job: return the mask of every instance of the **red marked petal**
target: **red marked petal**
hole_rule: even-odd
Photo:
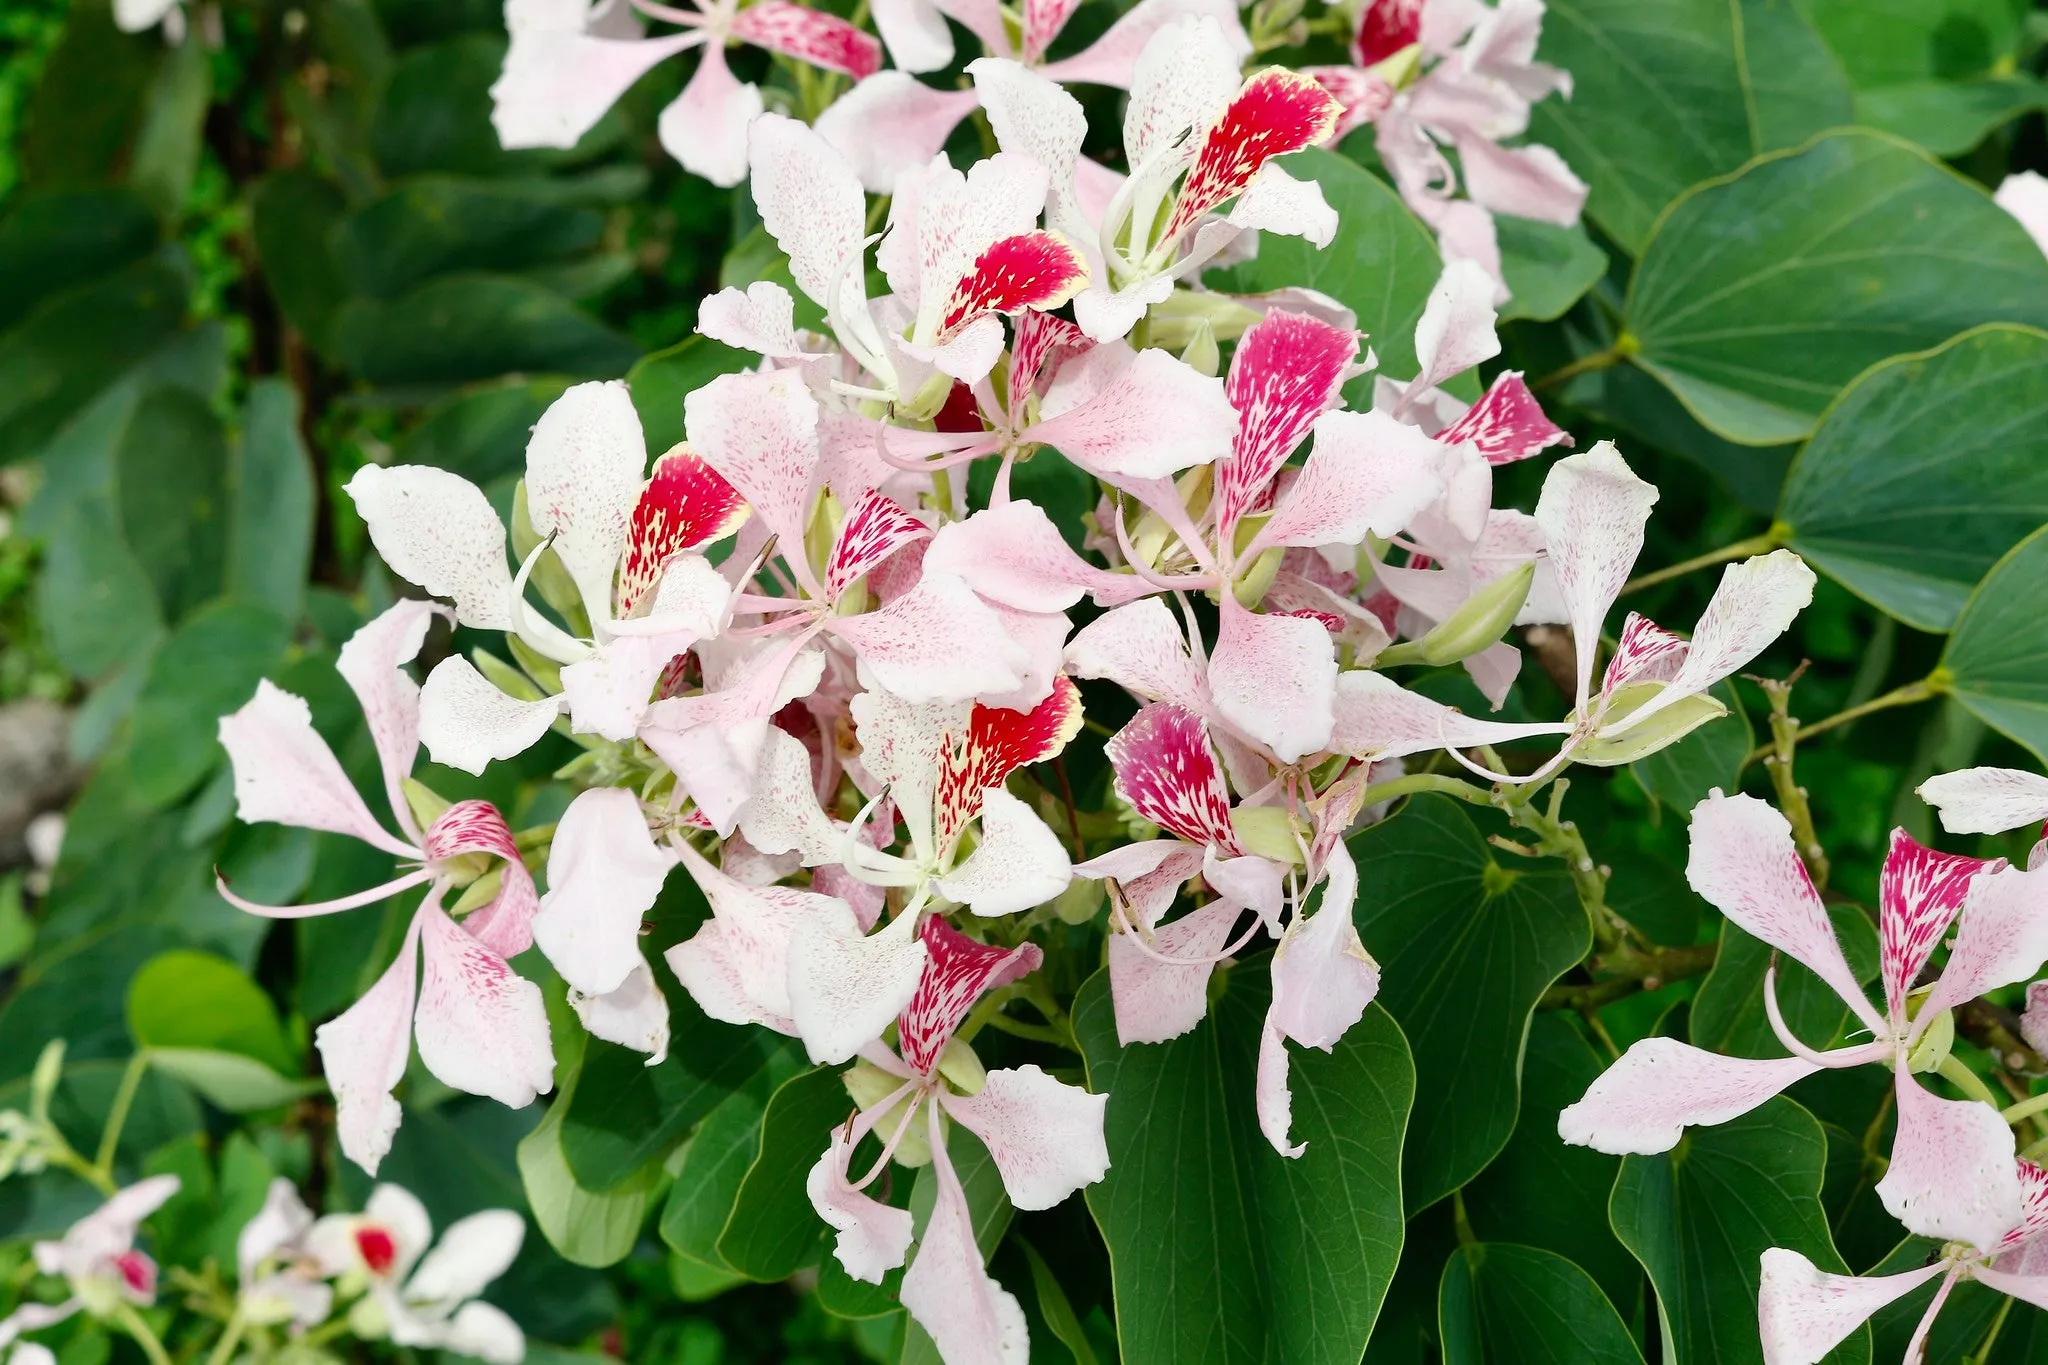
[[[1042,396],[1053,380],[1064,361],[1088,350],[1095,344],[1072,323],[1044,312],[1026,310],[1014,320],[1008,388],[1009,412],[1013,420],[1021,420],[1023,401],[1035,394]]]
[[[380,1225],[364,1224],[355,1229],[356,1246],[365,1266],[373,1276],[382,1277],[389,1275],[397,1260],[397,1244],[391,1233]]]
[[[467,916],[463,928],[508,960],[531,945],[531,921],[538,908],[538,895],[505,819],[491,802],[473,799],[457,802],[441,814],[425,832],[423,843],[430,862],[469,853],[485,853],[504,859],[500,892],[490,903]]]
[[[1056,232],[1038,230],[1002,238],[983,251],[966,277],[955,287],[941,320],[941,335],[986,312],[1013,313],[1026,309],[1045,310],[1059,307],[1080,292],[1088,280],[1087,262],[1079,250]]]
[[[736,14],[732,22],[731,34],[742,41],[862,80],[881,67],[882,49],[878,39],[839,17],[783,0],[759,0]]]
[[[949,740],[942,754],[935,804],[936,839],[943,849],[979,810],[984,789],[1000,786],[1016,769],[1056,757],[1080,729],[1084,713],[1078,689],[1070,677],[1056,675],[1051,694],[1028,712],[975,704],[964,741]]]
[[[2024,1221],[2006,1236],[1998,1249],[2002,1252],[2009,1252],[2048,1237],[2048,1169],[2023,1159],[2017,1162],[2025,1209]],[[2030,1248],[2030,1265],[2002,1265],[1998,1268],[2021,1273],[2039,1273],[2048,1268],[2041,1265],[2044,1255],[2048,1253],[2048,1245]]]
[[[1231,822],[1228,788],[1209,743],[1206,725],[1197,715],[1171,703],[1157,703],[1145,707],[1104,747],[1114,769],[1117,790],[1141,816],[1191,843],[1214,846],[1233,856],[1241,854]]]
[[[1041,62],[1047,50],[1078,8],[1081,0],[1023,0],[1023,62],[1029,66]]]
[[[1630,612],[1602,680],[1602,693],[1611,693],[1630,681],[1671,681],[1683,663],[1689,648],[1688,642],[1634,612]]]
[[[954,929],[942,918],[934,916],[920,930],[929,957],[915,992],[898,1020],[901,1058],[919,1075],[929,1076],[953,1034],[980,996],[990,989],[1016,980],[1039,967],[1043,953],[1034,943],[1007,950],[978,943]]]
[[[1401,51],[1419,40],[1424,0],[1369,0],[1361,16],[1353,51],[1359,66],[1370,66]]]
[[[1895,829],[1880,881],[1880,914],[1881,965],[1888,1009],[1893,1019],[1904,1019],[1904,1000],[1933,950],[1960,909],[1972,878],[1988,865],[1984,860],[1937,851],[1921,845],[1903,830]]]
[[[850,585],[906,545],[931,534],[928,528],[879,493],[871,489],[853,506],[839,532],[826,569],[826,588],[830,598],[837,599]]]
[[[1332,133],[1333,140],[1340,140],[1356,129],[1374,121],[1391,106],[1395,93],[1391,84],[1383,78],[1358,66],[1317,66],[1301,68],[1302,72],[1316,80],[1342,105],[1342,113]]]
[[[934,430],[942,432],[979,433],[986,429],[980,413],[979,403],[970,386],[956,379],[948,394],[947,400],[933,419]]]
[[[1344,375],[1357,351],[1357,334],[1302,314],[1272,311],[1245,332],[1233,357],[1226,385],[1226,399],[1239,416],[1232,453],[1217,465],[1218,519],[1226,537],[1239,518],[1261,502],[1273,477],[1307,433],[1314,420],[1336,403]]]
[[[1273,66],[1254,74],[1205,134],[1193,166],[1186,179],[1167,228],[1166,239],[1172,239],[1204,215],[1246,190],[1268,159],[1314,146],[1332,135],[1343,109],[1338,100],[1311,76]]]
[[[705,461],[686,446],[678,446],[659,457],[633,511],[617,595],[618,615],[625,618],[656,585],[669,558],[732,534],[750,513],[739,493]]]
[[[1485,395],[1437,438],[1445,444],[1470,443],[1492,464],[1499,465],[1525,459],[1553,445],[1573,445],[1572,437],[1548,419],[1519,372],[1505,372],[1497,377]]]

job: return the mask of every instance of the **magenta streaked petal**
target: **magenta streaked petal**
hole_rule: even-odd
[[[1164,235],[1170,240],[1221,204],[1245,191],[1270,159],[1322,143],[1331,135],[1343,110],[1337,99],[1311,76],[1272,66],[1251,76],[1205,134]]]
[[[1992,863],[1969,882],[1952,948],[1939,980],[1918,1015],[1925,1020],[1995,989],[2028,979],[2048,957],[2048,913],[2044,913],[2044,897],[2048,897],[2048,872],[2011,868]],[[2020,1030],[2031,1046],[2042,1035],[2042,994],[2048,987],[2038,980],[2029,987]]]
[[[1115,773],[1116,789],[1142,817],[1194,844],[1217,847],[1232,857],[1243,853],[1230,822],[1230,800],[1223,774],[1209,743],[1206,724],[1198,715],[1170,702],[1146,706],[1104,746]]]
[[[862,80],[881,66],[882,50],[879,40],[838,16],[782,0],[760,0],[738,11],[732,22],[732,35],[744,42]]]
[[[1616,647],[1603,676],[1602,692],[1610,694],[1628,683],[1640,681],[1668,681],[1676,675],[1686,656],[1688,645],[1684,639],[1660,627],[1632,610],[1627,617]]]
[[[1310,316],[1274,310],[1245,332],[1232,359],[1224,393],[1237,414],[1238,426],[1231,454],[1216,466],[1218,522],[1226,536],[1241,516],[1261,504],[1272,479],[1321,414],[1336,405],[1345,376],[1357,353],[1357,332],[1336,327]]]
[[[1061,306],[1087,285],[1088,263],[1077,247],[1055,232],[1038,230],[1001,238],[978,255],[970,272],[956,284],[944,309],[940,325],[942,334],[986,313],[1014,313],[1024,310],[1049,310]]]
[[[930,529],[880,493],[870,490],[849,509],[833,546],[826,569],[825,588],[830,597],[836,600],[848,587],[907,544],[930,535]]]
[[[1333,141],[1339,141],[1356,129],[1372,122],[1390,106],[1396,92],[1384,78],[1357,66],[1314,66],[1301,68],[1302,73],[1314,79],[1342,105],[1342,112],[1331,135]]]
[[[1966,899],[1973,877],[1991,865],[1984,860],[1943,852],[1923,846],[1902,829],[1894,829],[1881,876],[1879,922],[1882,973],[1888,1010],[1894,1018],[1905,1018],[1905,998]]]
[[[658,458],[634,509],[617,590],[617,616],[624,620],[659,583],[666,563],[677,554],[696,549],[735,532],[750,511],[738,491],[687,445],[679,445]]]
[[[2039,1274],[2048,1271],[2048,1231],[2048,1168],[2022,1158],[2017,1163],[2023,1202],[2023,1221],[2002,1240],[1999,1249],[2001,1256],[1996,1268],[2010,1273]]]
[[[1095,344],[1071,322],[1041,310],[1026,310],[1017,315],[1013,324],[1008,382],[1008,410],[1012,421],[1021,420],[1024,402],[1032,397],[1041,396],[1057,375],[1059,367],[1066,359],[1090,350]]]
[[[984,992],[1019,979],[1039,967],[1043,953],[1034,943],[1008,949],[981,944],[952,928],[942,917],[932,916],[919,931],[929,957],[912,998],[899,1018],[899,1049],[904,1061],[920,1076],[929,1076],[958,1026]]]
[[[1023,0],[1023,60],[1028,66],[1042,62],[1045,53],[1079,7],[1080,0]]]
[[[1495,379],[1484,396],[1438,437],[1446,444],[1470,443],[1492,464],[1506,464],[1526,458],[1554,445],[1572,445],[1572,436],[1550,421],[1518,372],[1504,372]]]
[[[975,704],[964,736],[950,737],[941,750],[935,800],[935,832],[938,848],[945,849],[981,806],[983,790],[1001,787],[1007,777],[1021,767],[1049,760],[1060,753],[1081,727],[1083,716],[1080,693],[1070,677],[1056,675],[1050,696],[1027,712]]]
[[[1361,15],[1353,47],[1354,58],[1362,66],[1370,66],[1395,54],[1419,40],[1425,0],[1368,0]]]

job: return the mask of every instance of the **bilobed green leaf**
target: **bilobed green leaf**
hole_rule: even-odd
[[[277,1108],[325,1089],[324,1083],[316,1079],[293,1080],[242,1054],[206,1048],[151,1048],[148,1055],[151,1067],[176,1079],[225,1112],[239,1114]]]
[[[47,299],[0,340],[0,464],[35,454],[78,409],[176,335],[185,312],[192,279],[182,251],[172,246],[103,277]]]
[[[1319,183],[1327,203],[1338,214],[1338,232],[1328,247],[1320,250],[1303,238],[1266,234],[1255,260],[1208,274],[1210,286],[1236,293],[1259,293],[1286,287],[1310,288],[1328,295],[1354,311],[1359,329],[1368,335],[1380,361],[1379,373],[1400,379],[1412,376],[1417,368],[1413,348],[1413,328],[1443,268],[1435,239],[1386,183],[1357,164],[1328,151],[1310,150],[1284,160],[1289,174]],[[1371,379],[1368,375],[1346,387],[1349,406],[1360,411],[1371,408]]]
[[[1532,1011],[1543,991],[1587,953],[1591,940],[1590,925],[1565,873],[1537,864],[1510,869],[1496,862],[1477,825],[1451,798],[1429,795],[1349,841],[1361,875],[1356,917],[1362,940],[1383,969],[1380,1002],[1400,1024],[1414,1054],[1418,1074],[1431,1079],[1416,1095],[1403,1174],[1406,1206],[1422,1208],[1470,1180],[1501,1150],[1515,1127],[1520,1095],[1520,1061]]]
[[[827,1148],[831,1129],[845,1120],[854,1107],[836,1068],[817,1066],[790,1079],[773,1092],[764,1114],[758,1150],[743,1180],[729,1219],[716,1245],[719,1254],[732,1269],[755,1280],[782,1280],[816,1258],[825,1226],[810,1203],[806,1188],[807,1175]]]
[[[433,275],[457,271],[511,272],[569,257],[595,246],[603,227],[603,216],[592,209],[559,204],[541,181],[537,191],[524,181],[471,180],[444,176],[424,176],[402,184],[344,220],[330,238],[330,246],[353,291],[381,299],[396,299]]]
[[[1737,168],[1759,153],[1790,146],[1853,119],[1848,83],[1820,38],[1787,0],[1552,0],[1545,15],[1539,57],[1572,73],[1573,97],[1541,100],[1532,110],[1531,140],[1555,148],[1591,187],[1585,212],[1624,249],[1640,254],[1660,210],[1691,185]]]
[[[263,267],[265,282],[289,323],[322,355],[331,355],[333,319],[349,290],[328,241],[346,210],[341,192],[327,179],[305,170],[289,169],[269,175],[256,186],[252,196],[252,233]]]
[[[1959,611],[1940,664],[1951,693],[1977,717],[2048,762],[2048,614],[2041,609],[2048,596],[2048,526],[2016,544],[1985,576]]]
[[[1607,1225],[1606,1208],[1620,1159],[1564,1142],[1557,1132],[1557,1115],[1565,1107],[1579,1100],[1604,1067],[1563,1013],[1540,1013],[1532,1020],[1525,1059],[1522,1112],[1513,1137],[1500,1154],[1464,1191],[1464,1205],[1473,1233],[1488,1243],[1515,1243],[1548,1250],[1571,1260],[1594,1278],[1609,1299],[1628,1312],[1640,1296],[1641,1270]]]
[[[1848,1272],[1833,1244],[1819,1198],[1827,1147],[1820,1125],[1793,1101],[1777,1096],[1751,1112],[1719,1126],[1690,1129],[1669,1154],[1625,1157],[1609,1206],[1615,1232],[1646,1268],[1657,1294],[1659,1319],[1668,1365],[1760,1365],[1763,1355],[1757,1325],[1756,1299],[1762,1252],[1775,1246],[1797,1251],[1828,1272]],[[1824,1358],[1828,1365],[1863,1365],[1871,1359],[1868,1331],[1861,1328]]]
[[[1445,1365],[1642,1365],[1643,1357],[1611,1302],[1583,1269],[1553,1252],[1506,1243],[1476,1243],[1463,1246],[1446,1267],[1440,1293],[1439,1314]]]
[[[684,439],[683,397],[720,375],[752,368],[759,358],[699,335],[693,335],[673,346],[644,356],[633,365],[626,378],[632,400],[640,418],[650,454],[657,457]]]
[[[1690,1040],[1697,1046],[1734,1056],[1769,1058],[1789,1056],[1770,1026],[1764,1006],[1764,977],[1775,956],[1777,963],[1777,995],[1787,1026],[1811,1048],[1824,1048],[1846,1043],[1846,1034],[1862,1027],[1838,994],[1800,963],[1775,951],[1731,922],[1724,922],[1715,964],[1699,988],[1690,1013]],[[1875,980],[1878,963],[1877,933],[1869,917],[1856,905],[1839,901],[1829,907],[1830,918],[1851,967],[1860,982]]]
[[[578,1184],[564,1157],[560,1140],[562,1117],[575,1092],[573,1081],[549,1108],[541,1123],[518,1142],[517,1162],[529,1209],[550,1245],[566,1259],[579,1265],[604,1268],[626,1258],[636,1242],[661,1174],[659,1167],[648,1167],[609,1191],[592,1191]]]
[[[0,221],[0,332],[16,325],[41,301],[148,256],[157,244],[160,228],[148,204],[130,190],[97,189],[45,195],[22,202]]]
[[[226,552],[226,591],[232,595],[271,606],[287,621],[298,620],[312,556],[316,499],[312,461],[299,431],[301,407],[296,389],[281,380],[263,379],[251,385],[231,469],[231,513]]]
[[[137,1044],[145,1048],[203,1048],[246,1056],[280,1073],[298,1070],[270,997],[245,974],[217,956],[186,950],[175,950],[155,956],[132,980],[127,995],[128,1026]]]
[[[745,1176],[759,1149],[762,1116],[783,1067],[764,1067],[707,1113],[690,1139],[660,1219],[660,1232],[665,1242],[676,1252],[718,1269],[726,1267],[716,1248]],[[784,1050],[776,1054],[778,1061],[791,1055]]]
[[[167,49],[153,79],[128,169],[127,183],[146,198],[166,220],[175,219],[182,212],[197,170],[203,139],[203,125],[211,94],[211,58],[203,43],[187,42]]]
[[[1298,1160],[1279,1156],[1257,1127],[1253,1079],[1270,991],[1264,957],[1232,966],[1207,1021],[1173,1042],[1119,1048],[1106,972],[1092,977],[1077,997],[1073,1017],[1092,1091],[1108,1094],[1105,1129],[1111,1165],[1104,1179],[1084,1192],[1111,1254],[1121,1359],[1128,1365],[1202,1365],[1206,1362],[1355,1365],[1370,1334],[1400,1256],[1403,1235],[1399,1153],[1416,1077],[1399,1027],[1375,1004],[1329,1053],[1290,1047],[1293,1141],[1307,1144]]]
[[[693,1126],[765,1064],[771,1049],[768,1035],[759,1028],[722,1023],[706,1016],[686,991],[668,991],[671,1038],[668,1059],[651,1068],[644,1053],[596,1038],[587,1042],[579,1085],[561,1120],[561,1148],[580,1186],[604,1191],[632,1178],[649,1164],[658,1165]]]
[[[114,452],[123,537],[150,578],[168,622],[184,619],[196,606],[224,592],[231,519],[229,454],[225,430],[206,402],[185,389],[163,386],[143,393]]]
[[[484,275],[441,276],[393,302],[353,297],[335,317],[333,343],[338,358],[358,375],[376,384],[411,385],[464,382],[519,370],[546,371],[605,378],[623,375],[639,355],[634,344],[542,286],[512,277]]]
[[[1788,543],[1821,570],[1900,620],[1928,632],[1948,630],[1971,590],[2000,556],[2048,519],[2048,390],[2038,380],[2048,368],[2048,333],[2009,324],[1993,324],[1955,336],[1929,352],[1891,357],[1860,376],[1836,398],[1791,469],[1778,519],[1790,527]]]
[[[1502,215],[1496,219],[1496,230],[1502,258],[1502,270],[1512,297],[1499,309],[1500,320],[1528,319],[1546,321],[1560,317],[1605,275],[1610,265],[1607,257],[1579,224],[1568,228],[1533,220]]]
[[[1738,505],[1767,517],[1777,509],[1783,481],[1798,448],[1795,444],[1756,446],[1736,444],[1705,428],[1666,387],[1649,374],[1624,364],[1580,375],[1564,388],[1568,404],[1610,423],[1658,449],[1675,453],[1712,473]]]
[[[1922,81],[1859,92],[1856,99],[1857,121],[1914,141],[1938,156],[1953,157],[1968,153],[1995,130],[2028,113],[2048,107],[2048,85],[2031,75],[2017,74],[1962,81]]]
[[[1997,320],[2048,325],[2048,260],[2020,225],[1984,192],[1909,144],[1875,131],[1851,129],[1825,135],[1798,151],[1764,156],[1732,176],[1698,186],[1667,209],[1644,250],[1624,311],[1637,363],[1660,379],[1705,426],[1734,441],[1766,446],[1807,436],[1841,387],[1880,359],[1933,346],[1966,328]]]
[[[1800,5],[1859,89],[1876,89],[1924,79],[1960,80],[1990,72],[2015,56],[2021,39],[2020,9],[2006,0],[1800,0]]]
[[[289,625],[270,606],[224,598],[197,611],[165,641],[154,656],[132,722],[131,798],[146,807],[164,806],[196,785],[222,756],[216,737],[218,718],[242,706],[253,694],[258,681],[281,662],[289,637]]]

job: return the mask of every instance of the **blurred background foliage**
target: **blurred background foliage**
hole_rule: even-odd
[[[307,1040],[382,970],[411,908],[275,924],[238,913],[213,891],[216,868],[254,900],[318,899],[370,883],[389,860],[350,840],[239,824],[213,724],[267,676],[311,701],[317,724],[359,780],[375,770],[368,734],[332,666],[338,645],[394,594],[340,488],[364,462],[427,462],[465,474],[509,507],[529,425],[570,381],[628,376],[655,452],[680,438],[680,395],[741,358],[690,335],[698,298],[785,269],[745,199],[685,175],[656,146],[653,120],[688,70],[660,65],[572,152],[503,152],[487,117],[505,37],[486,0],[339,0],[187,7],[200,42],[118,33],[102,0],[9,0],[0,10],[0,696],[0,1108],[16,1103],[41,1044],[63,1037],[74,1061],[59,1106],[89,1142],[135,1049],[159,1055],[121,1149],[124,1169],[181,1171],[195,1246],[239,1224],[273,1170],[346,1206],[367,1187],[335,1154]],[[1889,829],[1936,838],[1912,787],[1933,772],[1980,762],[2034,767],[2048,748],[2032,637],[1993,606],[2038,603],[2048,568],[2018,551],[1991,599],[1970,590],[2048,511],[2044,309],[2032,280],[1954,281],[1895,241],[1867,296],[1920,301],[1875,352],[1806,347],[1783,362],[1803,388],[1750,385],[1681,324],[1688,262],[1763,213],[1849,209],[1798,179],[1835,158],[1881,193],[1919,196],[1939,233],[2013,234],[1949,206],[1956,182],[1891,137],[1908,139],[1982,186],[2047,161],[2042,14],[2015,0],[1553,0],[1542,56],[1574,70],[1577,98],[1540,106],[1534,136],[1559,148],[1594,187],[1583,229],[1503,228],[1515,302],[1497,367],[1524,370],[1581,448],[1608,436],[1661,492],[1644,573],[1765,534],[1804,550],[1825,570],[1815,602],[1755,673],[1797,680],[1790,713],[1814,722],[1921,685],[1924,693],[1802,744],[1797,765],[1851,937],[1864,936]],[[1598,1066],[1594,1050],[1663,1030],[1770,1054],[1755,994],[1765,962],[1685,887],[1685,812],[1713,786],[1765,792],[1766,694],[1746,680],[1723,689],[1737,716],[1634,768],[1575,776],[1565,807],[1612,875],[1611,900],[1661,945],[1718,948],[1712,972],[1589,1003],[1580,968],[1491,1038],[1523,1090],[1519,1120],[1417,1213],[1370,1361],[1439,1359],[1438,1290],[1485,1294],[1457,1234],[1531,1243],[1577,1260],[1643,1339],[1656,1309],[1607,1212],[1617,1161],[1559,1147],[1546,1123]],[[541,1365],[600,1351],[639,1362],[896,1360],[900,1316],[836,1317],[821,1306],[813,1257],[789,1284],[749,1284],[690,1234],[682,1125],[650,1159],[594,1191],[576,1184],[555,1110],[514,1111],[445,1090],[417,1067],[402,1090],[409,1114],[386,1169],[444,1222],[481,1206],[522,1205],[547,1161],[566,1195],[605,1202],[628,1226],[612,1246],[557,1248],[538,1235],[494,1295],[532,1333]],[[1423,292],[1437,269],[1420,229],[1366,173],[1377,165],[1366,132],[1310,163],[1347,222],[1390,222],[1417,260],[1368,257],[1363,228],[1311,260],[1277,240],[1240,283],[1313,283],[1359,308],[1396,263]],[[1858,1270],[1892,1251],[1864,1157],[1884,1118],[1868,1088],[1830,1075],[1793,1091],[1822,1122],[1811,1152],[1830,1234]],[[997,1271],[1010,1286],[1065,1282],[1073,1331],[1034,1333],[1034,1361],[1114,1357],[1102,1244],[1076,1202],[1002,1245]],[[551,820],[570,793],[550,775],[577,751],[558,736],[480,779],[428,765],[419,775],[445,797],[488,796],[521,828]],[[82,1189],[55,1175],[0,1183],[0,1270],[81,1210]],[[1624,603],[1676,628],[1694,621],[1717,576],[1707,568],[1644,586]],[[1505,716],[1560,713],[1556,633],[1537,637]],[[1072,525],[1093,497],[1062,463],[1023,467],[1018,486]],[[1996,397],[1966,411],[1924,399],[1928,369],[1951,364]],[[1693,186],[1852,122],[1884,133],[1836,138],[1665,206]],[[1085,806],[1099,809],[1107,774],[1089,735],[1068,756]],[[1502,471],[1500,505],[1530,506],[1545,460]],[[128,1349],[81,1321],[66,1365]],[[751,1151],[763,1095],[719,1110]],[[791,80],[757,52],[733,56],[774,98]],[[2023,855],[2024,840],[1944,840],[1958,850]],[[1090,711],[1113,725],[1128,704],[1090,688]],[[1477,695],[1453,672],[1428,685],[1475,708]],[[1872,360],[1937,346],[1942,352],[1858,376]],[[1092,92],[1096,130],[1115,127],[1113,94]],[[1367,902],[1401,873],[1366,862]],[[1073,27],[1082,42],[1115,12],[1102,3]],[[678,892],[665,933],[703,912]],[[2026,1359],[2032,1335],[2010,1334],[1998,1360]],[[2015,324],[1949,345],[1951,335],[1989,319]],[[1965,1031],[2000,1047],[1996,1016]],[[1854,303],[1821,291],[1813,317]]]

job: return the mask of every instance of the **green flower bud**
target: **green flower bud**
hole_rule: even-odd
[[[1377,661],[1381,665],[1420,663],[1438,667],[1457,663],[1499,642],[1523,607],[1532,583],[1535,568],[1533,560],[1485,585],[1448,617],[1418,640],[1397,644],[1382,652]]]
[[[1231,824],[1246,851],[1279,863],[1291,865],[1302,862],[1301,850],[1296,837],[1297,832],[1286,809],[1274,806],[1258,807],[1239,806],[1231,810]]]
[[[1922,1074],[1935,1072],[1950,1054],[1954,1042],[1955,1030],[1952,1011],[1944,1010],[1932,1020],[1909,1056],[1908,1068],[1911,1073]]]
[[[1182,349],[1180,359],[1194,369],[1205,376],[1214,377],[1220,372],[1220,351],[1210,322],[1205,318],[1197,318],[1194,324],[1193,334]]]

